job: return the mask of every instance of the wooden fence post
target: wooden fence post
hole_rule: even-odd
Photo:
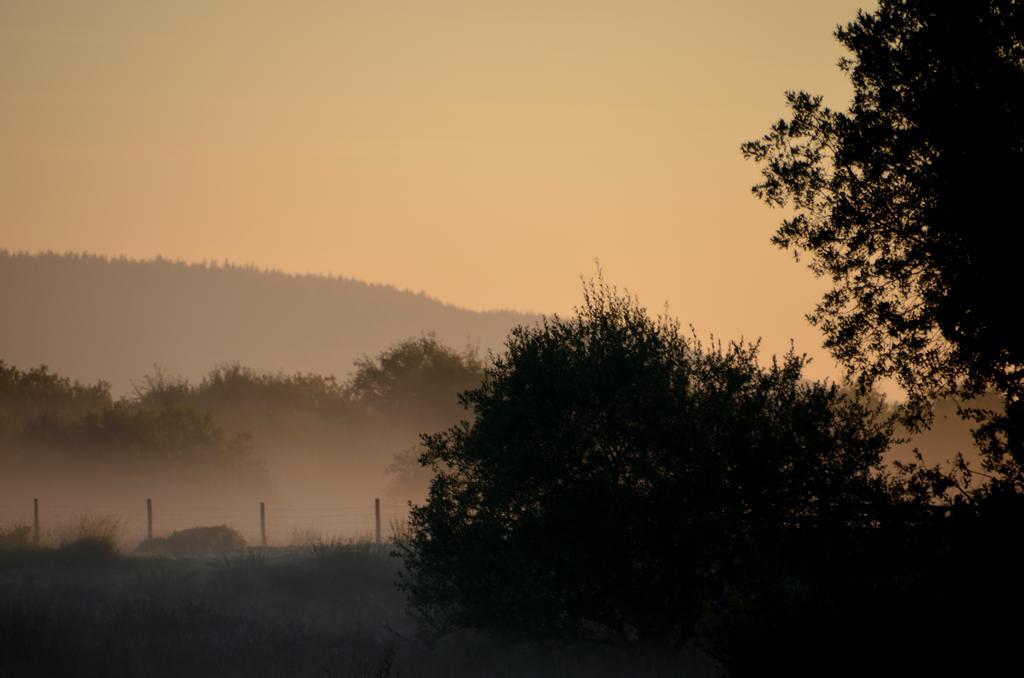
[[[147,512],[147,539],[152,541],[153,537],[153,513],[152,502],[151,498],[147,498],[146,502]]]
[[[376,544],[381,544],[381,522],[380,499],[376,497],[374,501],[375,505],[375,538]]]
[[[34,543],[38,544],[40,541],[40,531],[39,508],[39,502],[38,498],[34,498],[33,502],[34,510],[34,517],[33,526],[34,524],[33,535]]]
[[[267,545],[266,527],[265,516],[265,504],[262,500],[260,503],[260,523],[261,545],[266,548]]]

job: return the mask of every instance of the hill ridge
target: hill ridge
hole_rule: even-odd
[[[440,341],[458,348],[471,344],[483,351],[500,349],[511,327],[535,321],[539,315],[506,310],[479,311],[461,308],[425,293],[333,274],[298,273],[218,261],[189,262],[158,256],[147,260],[78,252],[12,252],[0,248],[0,358],[24,368],[44,363],[64,374],[84,381],[109,380],[116,394],[128,392],[132,383],[157,368],[195,381],[218,363],[240,362],[261,371],[312,372],[345,376],[357,358],[374,354],[403,339],[433,331]]]

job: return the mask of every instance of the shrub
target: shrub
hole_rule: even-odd
[[[74,524],[61,528],[58,532],[59,554],[72,563],[86,565],[99,564],[115,559],[118,552],[117,546],[120,520],[113,516],[84,515]]]
[[[79,542],[89,541],[102,542],[108,542],[116,548],[120,527],[120,520],[116,516],[106,515],[95,515],[87,514],[79,517],[77,522],[61,526],[57,530],[57,540],[59,547],[63,548]]]
[[[74,564],[84,565],[101,564],[115,559],[118,553],[116,545],[112,540],[96,537],[84,537],[61,545],[58,552],[68,561]]]

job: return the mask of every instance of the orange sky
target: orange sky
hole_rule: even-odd
[[[758,169],[742,160],[737,147],[784,113],[783,90],[801,88],[824,94],[832,106],[845,107],[850,89],[834,64],[843,53],[830,32],[866,3],[850,0],[717,1],[599,0],[238,1],[5,0],[0,6],[0,247],[235,261],[291,271],[333,273],[418,290],[465,307],[567,312],[579,299],[579,274],[590,274],[598,257],[609,279],[634,291],[652,311],[664,306],[703,335],[763,337],[766,349],[780,352],[794,338],[799,349],[819,356],[813,376],[834,373],[805,318],[824,286],[767,241],[780,217],[748,194]]]

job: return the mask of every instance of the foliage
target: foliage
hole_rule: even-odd
[[[140,405],[155,409],[168,404],[191,407],[204,412],[216,413],[217,419],[231,425],[239,424],[243,426],[266,417],[285,417],[298,413],[327,417],[336,416],[344,411],[345,403],[342,389],[334,377],[301,373],[290,375],[279,373],[261,373],[237,363],[227,363],[214,367],[196,386],[158,370],[153,374],[145,376],[135,389],[135,399]]]
[[[198,383],[191,383],[158,369],[137,383],[133,395],[112,402],[107,385],[85,386],[50,372],[45,366],[23,372],[0,363],[0,405],[10,405],[0,409],[0,454],[13,466],[36,473],[54,468],[54,462],[74,461],[92,467],[146,472],[174,468],[190,475],[189,482],[211,478],[211,471],[237,480],[242,488],[268,487],[270,467],[274,469],[275,480],[285,486],[301,486],[309,496],[338,496],[337,473],[340,465],[348,485],[342,492],[379,480],[395,451],[410,448],[423,430],[439,430],[457,422],[461,413],[457,392],[480,382],[482,363],[473,350],[453,351],[428,334],[396,344],[372,358],[362,357],[349,380],[313,374],[262,373],[239,364],[223,364],[214,368]],[[411,458],[395,458],[389,493],[403,499],[422,497],[430,477]]]
[[[479,387],[460,396],[476,419],[424,438],[423,462],[435,470],[427,503],[412,510],[411,533],[402,544],[407,572],[403,583],[422,622],[435,633],[472,626],[547,639],[593,638],[615,642],[682,642],[692,633],[705,608],[744,559],[774,550],[788,531],[835,531],[869,523],[888,490],[878,469],[892,429],[876,418],[877,411],[842,394],[838,387],[802,379],[803,358],[791,353],[763,368],[755,344],[706,345],[681,335],[677,321],[651,318],[637,302],[601,282],[585,285],[583,306],[570,318],[549,317],[536,326],[516,328]]]
[[[419,463],[420,456],[424,450],[418,445],[394,453],[392,462],[384,469],[390,475],[390,480],[387,490],[390,495],[422,502],[433,475],[432,469]]]
[[[100,565],[116,560],[118,554],[117,543],[121,524],[117,517],[109,515],[82,515],[76,523],[65,526],[58,531],[58,552],[61,559],[70,564],[84,566]]]
[[[395,456],[389,469],[394,476],[389,493],[405,498],[422,496],[429,478],[410,455],[395,455],[395,449],[408,449],[423,430],[438,430],[457,422],[462,410],[458,407],[457,392],[480,383],[482,363],[472,348],[459,352],[440,343],[431,333],[397,343],[375,356],[358,359],[352,377],[340,382],[330,375],[262,373],[238,364],[223,364],[214,369],[195,385],[157,370],[137,384],[133,402],[143,409],[183,408],[207,413],[228,433],[251,433],[256,454],[269,459],[288,449],[289,461],[302,454],[318,465],[340,459],[380,471],[387,465],[388,456]]]
[[[1024,563],[1024,551],[1015,535],[1024,516],[1022,496],[988,496],[973,504],[937,508],[917,503],[892,504],[872,528],[813,542],[799,540],[786,545],[791,558],[750,560],[712,611],[705,629],[709,648],[718,659],[725,675],[734,678],[769,675],[804,676],[862,676],[878,673],[881,665],[886,675],[999,675],[1016,660],[1015,624],[1009,623],[1024,605],[1024,596],[1018,587],[1006,586],[997,573],[1017,571]]]
[[[881,0],[875,12],[864,12],[835,34],[853,55],[839,64],[853,84],[854,100],[845,113],[825,108],[822,98],[801,91],[786,94],[792,116],[775,124],[763,138],[743,144],[743,153],[761,164],[764,179],[753,192],[770,205],[791,208],[772,242],[809,257],[812,270],[833,284],[809,319],[824,331],[828,347],[865,389],[882,377],[894,377],[910,396],[903,418],[915,434],[943,407],[974,423],[981,468],[958,453],[952,470],[925,463],[923,455],[949,443],[948,429],[921,436],[915,460],[900,459],[901,476],[869,529],[805,545],[804,533],[785,545],[794,557],[752,560],[731,582],[707,621],[709,637],[727,675],[860,675],[877,672],[882,656],[887,674],[992,675],[1014,659],[1012,630],[1004,621],[1019,613],[1024,597],[997,576],[1020,568],[1024,553],[1014,536],[1024,515],[1024,399],[1024,338],[1007,300],[1020,286],[1004,227],[1019,215],[1016,194],[1024,178],[1024,8],[1015,0],[968,0],[951,4],[918,0]],[[936,638],[955,638],[955,646],[937,648]]]
[[[20,434],[28,423],[44,415],[60,422],[68,422],[109,408],[112,402],[108,384],[102,381],[90,386],[53,373],[44,365],[23,371],[0,360],[0,437],[11,437]]]
[[[251,442],[247,433],[227,437],[210,416],[190,407],[185,398],[111,399],[108,385],[103,382],[88,386],[53,373],[43,366],[24,371],[0,363],[0,451],[9,467],[29,464],[44,465],[57,459],[87,463],[109,462],[122,467],[176,469],[199,473],[212,470],[225,470],[261,483],[265,482],[265,467],[251,453]]]
[[[362,418],[382,428],[399,424],[417,432],[442,429],[456,423],[465,413],[459,406],[458,393],[479,384],[483,375],[483,363],[471,347],[459,352],[438,342],[432,333],[409,339],[392,346],[373,359],[365,358],[357,362],[355,373],[346,385],[346,392],[359,409]],[[387,489],[388,494],[405,499],[422,500],[430,481],[431,471],[418,463],[420,447],[406,443],[399,452],[395,452],[385,471],[392,477]]]
[[[457,407],[457,393],[478,384],[482,376],[483,364],[472,348],[459,352],[443,345],[431,333],[420,337],[403,341],[391,347],[372,359],[364,358],[356,362],[354,374],[346,386],[346,393],[368,413],[421,422],[429,426],[440,420],[449,420]]]
[[[68,563],[83,566],[91,566],[109,563],[117,559],[118,553],[116,545],[112,540],[98,537],[83,537],[74,541],[61,545],[58,550],[59,555]]]
[[[1006,299],[1020,290],[1016,249],[1007,245],[1006,226],[1020,217],[1018,190],[1024,183],[1024,7],[1014,0],[971,0],[946,4],[918,0],[881,0],[876,12],[861,11],[855,21],[837,30],[837,39],[853,53],[839,64],[851,81],[855,94],[848,112],[827,109],[821,97],[802,92],[787,93],[791,118],[777,122],[763,138],[743,144],[743,154],[761,163],[764,179],[753,191],[769,205],[793,208],[773,238],[775,245],[811,255],[811,269],[834,285],[809,318],[825,332],[827,347],[866,385],[883,376],[896,378],[910,395],[916,417],[926,416],[928,400],[948,394],[972,398],[991,386],[1006,398],[1006,411],[969,412],[980,422],[988,422],[981,435],[995,470],[1022,489],[1021,416],[1024,412],[1024,334]]]
[[[80,541],[87,540],[103,541],[116,545],[120,527],[120,521],[116,516],[108,515],[97,515],[87,514],[79,517],[77,521],[60,528],[57,535],[58,545],[62,548]]]
[[[68,424],[62,424],[45,416],[33,422],[26,431],[26,439],[41,447],[62,450],[74,449],[78,458],[92,460],[111,460],[128,463],[157,463],[206,467],[232,467],[238,470],[248,470],[257,475],[263,472],[261,464],[249,456],[249,437],[242,435],[228,441],[209,415],[189,409],[168,405],[156,410],[141,408],[130,402],[120,401],[102,412],[88,415],[82,419]]]

